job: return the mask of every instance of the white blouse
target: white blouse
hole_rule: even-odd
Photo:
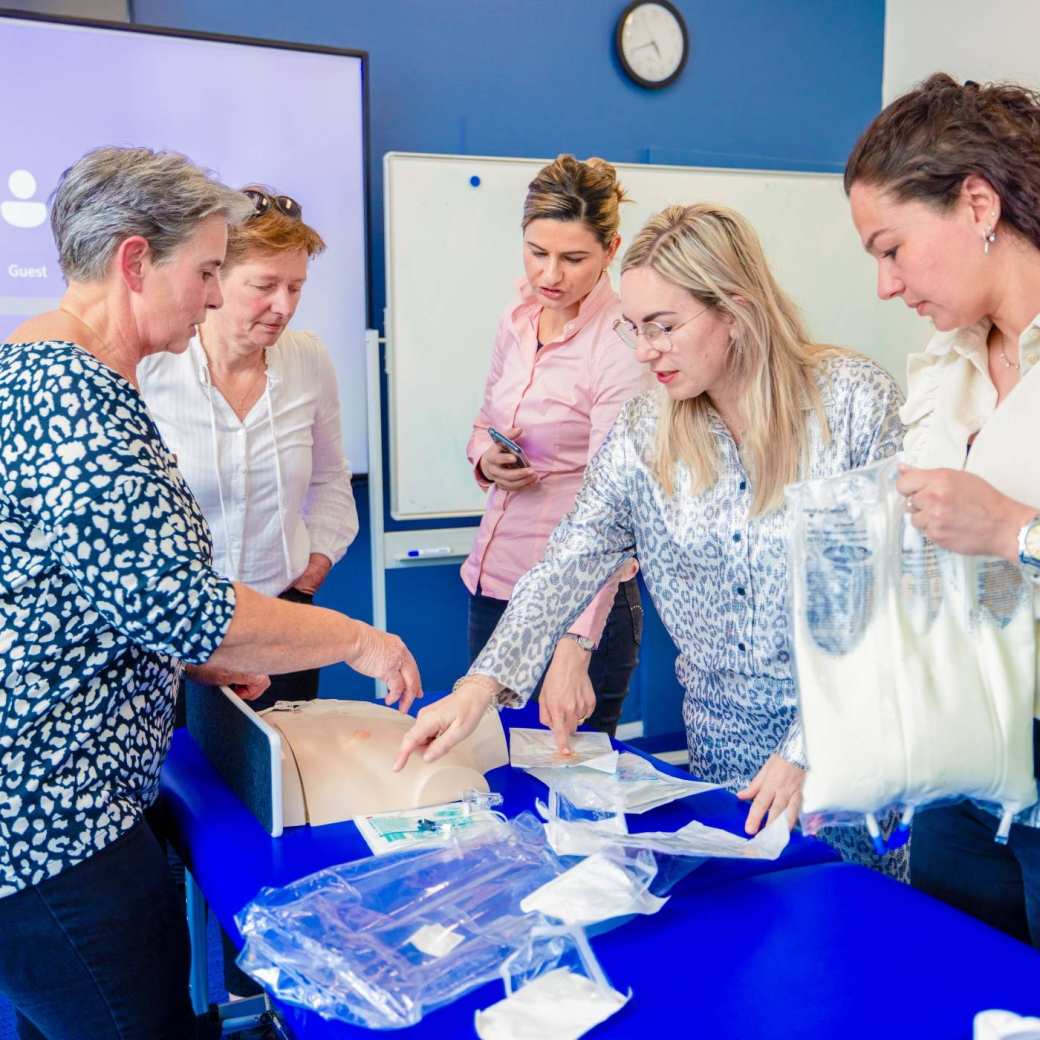
[[[998,406],[997,392],[989,373],[987,339],[992,324],[986,319],[972,326],[935,334],[924,351],[908,357],[908,396],[900,415],[907,429],[903,448],[906,461],[916,467],[963,469],[986,480],[1000,492],[1020,502],[1040,508],[1040,454],[1035,450],[1037,423],[1040,412],[1040,314],[1019,336],[1020,380]],[[1034,610],[1040,623],[1040,584],[1036,570],[1027,566],[1022,572],[1034,581]],[[1040,802],[1017,819],[1040,827]],[[1034,713],[1040,719],[1040,655],[1037,655]]]
[[[311,553],[320,553],[337,563],[358,532],[358,518],[351,487],[351,473],[342,445],[336,374],[324,344],[313,333],[286,331],[266,353],[267,379],[264,392],[242,422],[210,380],[207,357],[196,337],[183,354],[162,353],[144,358],[138,369],[142,397],[212,529],[214,568],[234,580],[241,581],[266,594],[277,595],[290,586],[306,568]]]

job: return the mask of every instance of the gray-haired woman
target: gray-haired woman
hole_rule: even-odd
[[[221,306],[217,273],[224,256],[228,225],[246,218],[253,206],[177,154],[108,147],[89,153],[63,175],[53,202],[52,223],[68,288],[57,309],[20,325],[0,347],[0,991],[16,1006],[21,1038],[192,1037],[196,1028],[187,997],[187,945],[183,918],[159,847],[144,821],[171,734],[179,661],[198,666],[204,682],[242,682],[245,697],[263,691],[265,675],[339,662],[388,682],[388,700],[407,708],[421,689],[415,662],[399,639],[334,612],[266,597],[218,575],[211,566],[209,529],[137,393],[136,367],[144,355],[184,350],[209,309]]]

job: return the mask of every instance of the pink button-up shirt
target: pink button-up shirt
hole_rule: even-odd
[[[483,402],[466,450],[480,486],[491,489],[474,547],[460,572],[469,592],[509,600],[516,580],[541,559],[550,534],[573,505],[587,463],[599,446],[624,402],[650,385],[648,374],[611,328],[620,313],[620,302],[605,273],[581,304],[578,315],[565,325],[561,338],[538,348],[537,330],[541,306],[524,280],[520,284],[520,299],[507,309],[499,324]],[[520,442],[541,480],[517,492],[506,492],[488,483],[479,468],[479,459],[492,444],[487,427],[503,430],[514,426],[522,428]],[[569,630],[598,641],[615,597],[618,579],[605,586]]]

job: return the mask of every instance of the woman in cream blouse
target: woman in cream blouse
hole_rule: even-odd
[[[1027,577],[1040,579],[1040,467],[1037,433],[1040,414],[1040,97],[1021,87],[962,84],[938,73],[885,109],[866,130],[848,162],[845,178],[855,223],[865,246],[878,262],[878,294],[885,299],[900,299],[933,322],[936,332],[923,353],[910,356],[908,400],[901,414],[908,427],[904,448],[909,466],[900,481],[915,525],[939,546],[969,555],[987,555],[1020,562]],[[912,836],[911,877],[913,884],[1040,948],[1040,805],[1021,813],[1005,846],[994,842],[997,819],[971,802],[919,812]]]
[[[301,207],[294,199],[258,189],[245,190],[255,207],[252,216],[229,234],[227,257],[219,275],[223,306],[211,312],[184,354],[159,354],[145,359],[138,370],[143,397],[210,526],[217,570],[266,594],[309,604],[333,564],[340,559],[356,535],[358,524],[348,464],[343,452],[336,375],[326,348],[314,334],[287,329],[298,305],[311,258],[325,248],[320,235],[303,221]],[[318,671],[272,677],[272,687],[251,705],[259,711],[280,700],[310,700],[318,694]]]

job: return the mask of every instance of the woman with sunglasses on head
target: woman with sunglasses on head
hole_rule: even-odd
[[[619,245],[619,204],[626,198],[613,166],[597,158],[582,162],[563,154],[540,171],[529,185],[522,216],[524,274],[517,297],[507,308],[500,321],[482,404],[467,449],[477,482],[490,492],[472,553],[462,567],[462,578],[470,593],[469,644],[471,662],[479,654],[505,610],[517,579],[540,559],[553,528],[572,506],[587,462],[595,452],[624,402],[646,386],[643,371],[611,330],[621,310],[607,272]],[[637,583],[630,570],[607,583],[560,639],[538,695],[541,721],[552,729],[562,752],[578,724],[614,734],[637,659],[642,630],[642,611]],[[491,427],[519,442],[527,460],[522,460],[491,438]]]
[[[903,432],[896,413],[902,398],[891,376],[864,356],[810,342],[794,307],[773,279],[755,232],[738,213],[713,205],[672,206],[648,221],[624,257],[621,282],[622,317],[614,322],[617,333],[660,384],[626,404],[587,470],[573,509],[554,531],[543,560],[522,578],[495,633],[450,697],[423,710],[401,745],[398,767],[416,750],[432,761],[470,730],[489,705],[526,701],[556,640],[622,562],[636,557],[655,606],[679,651],[677,673],[685,691],[683,707],[692,773],[736,790],[752,804],[745,829],[751,834],[785,811],[792,826],[797,819],[804,764],[791,657],[787,604],[785,485],[798,479],[836,474],[895,452]],[[898,875],[905,874],[905,849],[879,861],[866,836],[851,831],[823,834],[848,857]]]
[[[145,401],[208,522],[213,536],[215,566],[230,578],[291,602],[310,603],[331,568],[342,556],[358,531],[358,519],[342,444],[336,374],[324,345],[315,334],[287,329],[301,298],[310,260],[326,247],[320,235],[303,221],[299,202],[252,186],[243,192],[255,206],[251,217],[229,232],[227,254],[219,275],[224,306],[210,313],[184,354],[160,354],[145,359],[138,372]],[[271,687],[251,704],[259,711],[281,700],[311,700],[318,695],[318,670],[272,677]]]
[[[1040,94],[1014,84],[960,84],[941,72],[891,103],[868,127],[852,152],[844,174],[853,220],[866,248],[878,263],[877,293],[883,299],[901,299],[936,328],[923,353],[909,355],[904,457],[909,464],[897,487],[907,498],[912,521],[934,544],[962,554],[997,557],[1021,565],[1021,595],[1030,595],[1040,618],[1040,473],[1036,450],[1040,392]],[[999,818],[973,802],[964,801],[915,814],[910,875],[913,885],[1040,949],[1040,802],[1018,815],[1004,845],[994,841]],[[1002,650],[1017,667],[1032,674],[1037,648],[1008,643]],[[1032,733],[1035,772],[1040,777],[1040,721],[1034,721]]]
[[[304,222],[299,202],[256,186],[243,190],[255,208],[245,222],[229,231],[226,257],[219,273],[223,306],[210,314],[183,354],[160,354],[144,359],[138,370],[142,395],[212,531],[214,566],[228,577],[289,602],[310,604],[333,564],[341,558],[358,531],[358,519],[342,444],[336,374],[324,345],[313,333],[288,330],[306,281],[310,259],[326,248],[320,234]],[[247,703],[259,712],[281,701],[306,701],[318,697],[319,669],[271,676],[269,689]],[[235,965],[236,949],[224,933],[224,981],[230,995],[258,995],[262,989]],[[194,679],[186,678],[186,693],[196,696],[207,694]],[[183,722],[184,704],[179,704],[178,719]]]

